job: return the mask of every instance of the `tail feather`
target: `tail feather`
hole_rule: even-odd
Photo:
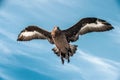
[[[71,52],[70,56],[73,56],[76,52],[78,46],[76,45],[70,45]]]
[[[56,47],[52,49],[54,53],[58,56],[60,56],[60,53],[58,48]]]
[[[61,57],[62,64],[64,64],[64,59],[67,59],[69,64],[70,60],[70,56],[73,56],[75,53],[77,49],[77,45],[70,45],[70,47],[67,51],[67,53],[60,52],[58,48],[56,47],[52,49],[56,55]]]

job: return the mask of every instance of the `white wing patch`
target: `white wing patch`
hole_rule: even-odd
[[[21,37],[22,36],[27,37],[32,36],[37,33],[33,32],[30,32],[24,31],[26,32],[22,32],[20,36]]]
[[[22,36],[27,37],[37,35],[35,34],[40,35],[42,35],[36,31],[32,31],[30,32],[26,31],[24,32],[23,32],[19,35]]]
[[[101,22],[100,23],[97,19],[96,23],[88,23],[83,27],[80,29],[83,30],[87,28],[99,28],[105,25]]]
[[[95,22],[97,23],[86,24],[85,27],[90,27],[88,28],[93,27],[94,27],[98,28],[99,26],[99,28],[105,25],[101,22],[97,21]]]

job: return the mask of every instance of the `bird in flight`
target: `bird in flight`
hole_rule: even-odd
[[[112,25],[106,21],[104,20],[92,17],[87,17],[82,19],[77,23],[71,27],[65,30],[61,30],[58,26],[55,26],[51,32],[45,30],[36,26],[29,26],[23,30],[21,32],[18,36],[18,41],[29,41],[35,39],[47,39],[51,44],[55,44],[55,48],[52,49],[56,55],[60,57],[62,62],[63,65],[64,63],[65,58],[69,63],[70,61],[70,57],[74,55],[77,49],[77,45],[71,45],[70,42],[74,42],[78,40],[79,39],[79,35],[83,35],[87,33],[94,32],[99,32],[108,31],[112,29],[113,29]]]

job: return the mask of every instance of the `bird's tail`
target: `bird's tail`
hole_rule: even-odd
[[[71,49],[70,54],[70,56],[72,56],[76,53],[77,47],[77,45],[70,45],[70,51]]]
[[[70,45],[70,48],[66,50],[69,51],[67,53],[63,53],[59,51],[60,50],[56,47],[52,49],[56,55],[61,57],[61,60],[64,65],[64,59],[65,59],[69,60],[67,61],[70,62],[69,57],[74,55],[77,49],[77,45]]]

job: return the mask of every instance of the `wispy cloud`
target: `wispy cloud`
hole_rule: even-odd
[[[4,44],[4,41],[0,40],[0,51],[4,53],[10,53],[12,51],[6,46],[8,45]]]
[[[66,64],[63,66],[58,65],[57,68],[59,70],[62,72],[64,71],[65,72],[70,72],[74,73],[78,76],[79,75],[86,80],[118,80],[120,72],[119,67],[120,69],[120,64],[117,62],[111,60],[98,57],[92,55],[84,52],[82,50],[78,50],[77,54],[79,55],[74,56],[77,58],[73,60],[74,64],[71,63],[66,65]],[[114,65],[115,64],[117,65]]]
[[[112,31],[114,32],[110,34],[114,42],[119,43],[120,45],[120,27],[116,26],[114,31]]]
[[[15,41],[16,39],[16,35],[12,33],[9,31],[3,30],[5,29],[0,28],[0,34],[4,35],[5,36],[10,39]]]
[[[89,5],[85,8],[82,3],[77,3],[80,1],[66,0],[68,1],[62,0],[50,0],[52,1],[46,0],[34,0],[36,1],[31,0],[27,1],[23,0],[12,0],[8,1],[6,6],[4,9],[0,10],[0,16],[1,14],[0,21],[1,25],[4,25],[0,27],[0,32],[2,40],[0,40],[0,49],[2,53],[0,53],[5,55],[0,56],[1,60],[0,63],[0,72],[0,77],[4,78],[6,80],[13,80],[12,78],[17,77],[13,75],[11,77],[6,75],[8,74],[3,72],[11,72],[10,70],[12,70],[11,67],[9,69],[4,67],[4,71],[1,71],[2,70],[1,66],[6,64],[9,63],[7,66],[13,65],[11,66],[17,69],[12,72],[19,76],[19,72],[15,72],[20,69],[18,68],[22,66],[23,72],[27,69],[37,73],[42,74],[53,77],[60,80],[119,80],[120,72],[119,67],[120,69],[120,63],[115,61],[95,56],[85,52],[81,50],[78,50],[76,54],[71,58],[71,63],[63,65],[61,63],[59,58],[54,56],[53,52],[48,52],[51,50],[51,46],[48,46],[49,43],[44,44],[41,40],[40,42],[35,41],[37,42],[32,41],[27,43],[25,42],[17,42],[16,40],[18,33],[12,33],[15,32],[15,28],[21,28],[19,27],[15,27],[15,24],[21,24],[19,25],[22,29],[22,26],[28,23],[33,23],[40,24],[40,25],[44,23],[44,25],[48,24],[47,27],[50,26],[51,22],[50,21],[54,20],[53,23],[57,23],[60,22],[59,24],[63,24],[63,26],[65,26],[63,23],[69,19],[74,21],[74,17],[70,17],[76,15],[78,17],[84,14],[84,11],[95,10],[95,7],[88,10]],[[119,28],[114,31],[113,30],[112,36],[115,41],[119,43],[120,43],[120,38],[119,33],[120,35],[120,30]],[[12,57],[5,57],[8,55],[4,54],[5,53],[13,53]],[[56,22],[59,18],[61,21]],[[91,13],[87,13],[87,14],[91,14],[94,12],[89,12]],[[98,8],[99,11],[102,8]],[[98,11],[94,11],[98,13],[100,12]],[[99,15],[100,14],[94,13],[95,14]],[[78,7],[79,5],[79,8],[75,8]],[[80,0],[83,1],[85,0]]]
[[[84,53],[86,52],[79,51],[79,52],[81,55],[79,56],[91,63],[91,65],[94,65],[90,68],[92,68],[90,71],[90,73],[93,73],[88,75],[91,75],[88,77],[92,77],[90,76],[94,77],[95,74],[96,76],[96,78],[95,79],[99,77],[100,79],[98,80],[118,80],[119,74],[120,74],[119,69],[119,68],[113,65],[113,64],[118,62],[113,61],[113,63],[111,64],[110,65],[111,60],[107,59],[101,58],[88,54]],[[108,62],[105,61],[107,60]]]
[[[0,79],[2,80],[14,80],[12,79],[5,74],[4,73],[4,72],[0,70]],[[2,78],[3,79],[1,79],[1,78]]]
[[[109,20],[112,24],[112,25],[114,28],[111,33],[108,34],[110,35],[112,40],[115,42],[120,44],[120,26],[119,19],[115,20],[113,20],[109,19]],[[119,15],[118,18],[120,17]]]
[[[118,80],[119,74],[120,74],[119,72],[119,68],[118,68],[115,66],[111,65],[113,64],[108,63],[112,61],[107,59],[97,57],[89,54],[87,54],[84,52],[80,50],[78,51],[80,54],[81,55],[77,58],[83,58],[84,60],[89,62],[91,66],[92,67],[89,66],[90,69],[91,67],[90,71],[89,69],[87,74],[88,78],[90,78],[96,76],[96,77],[91,80],[93,80],[98,78],[99,76],[99,79],[97,80]],[[110,61],[108,62],[104,61],[106,60]],[[86,76],[86,73],[85,74]]]
[[[78,4],[78,1],[68,0],[70,1],[66,0],[67,1],[63,0],[56,0],[58,1],[54,0],[52,1],[56,1],[56,2],[66,6],[69,7],[73,7],[74,4],[74,7],[78,5],[75,4]],[[82,0],[80,4],[79,2],[79,5],[82,4]]]

